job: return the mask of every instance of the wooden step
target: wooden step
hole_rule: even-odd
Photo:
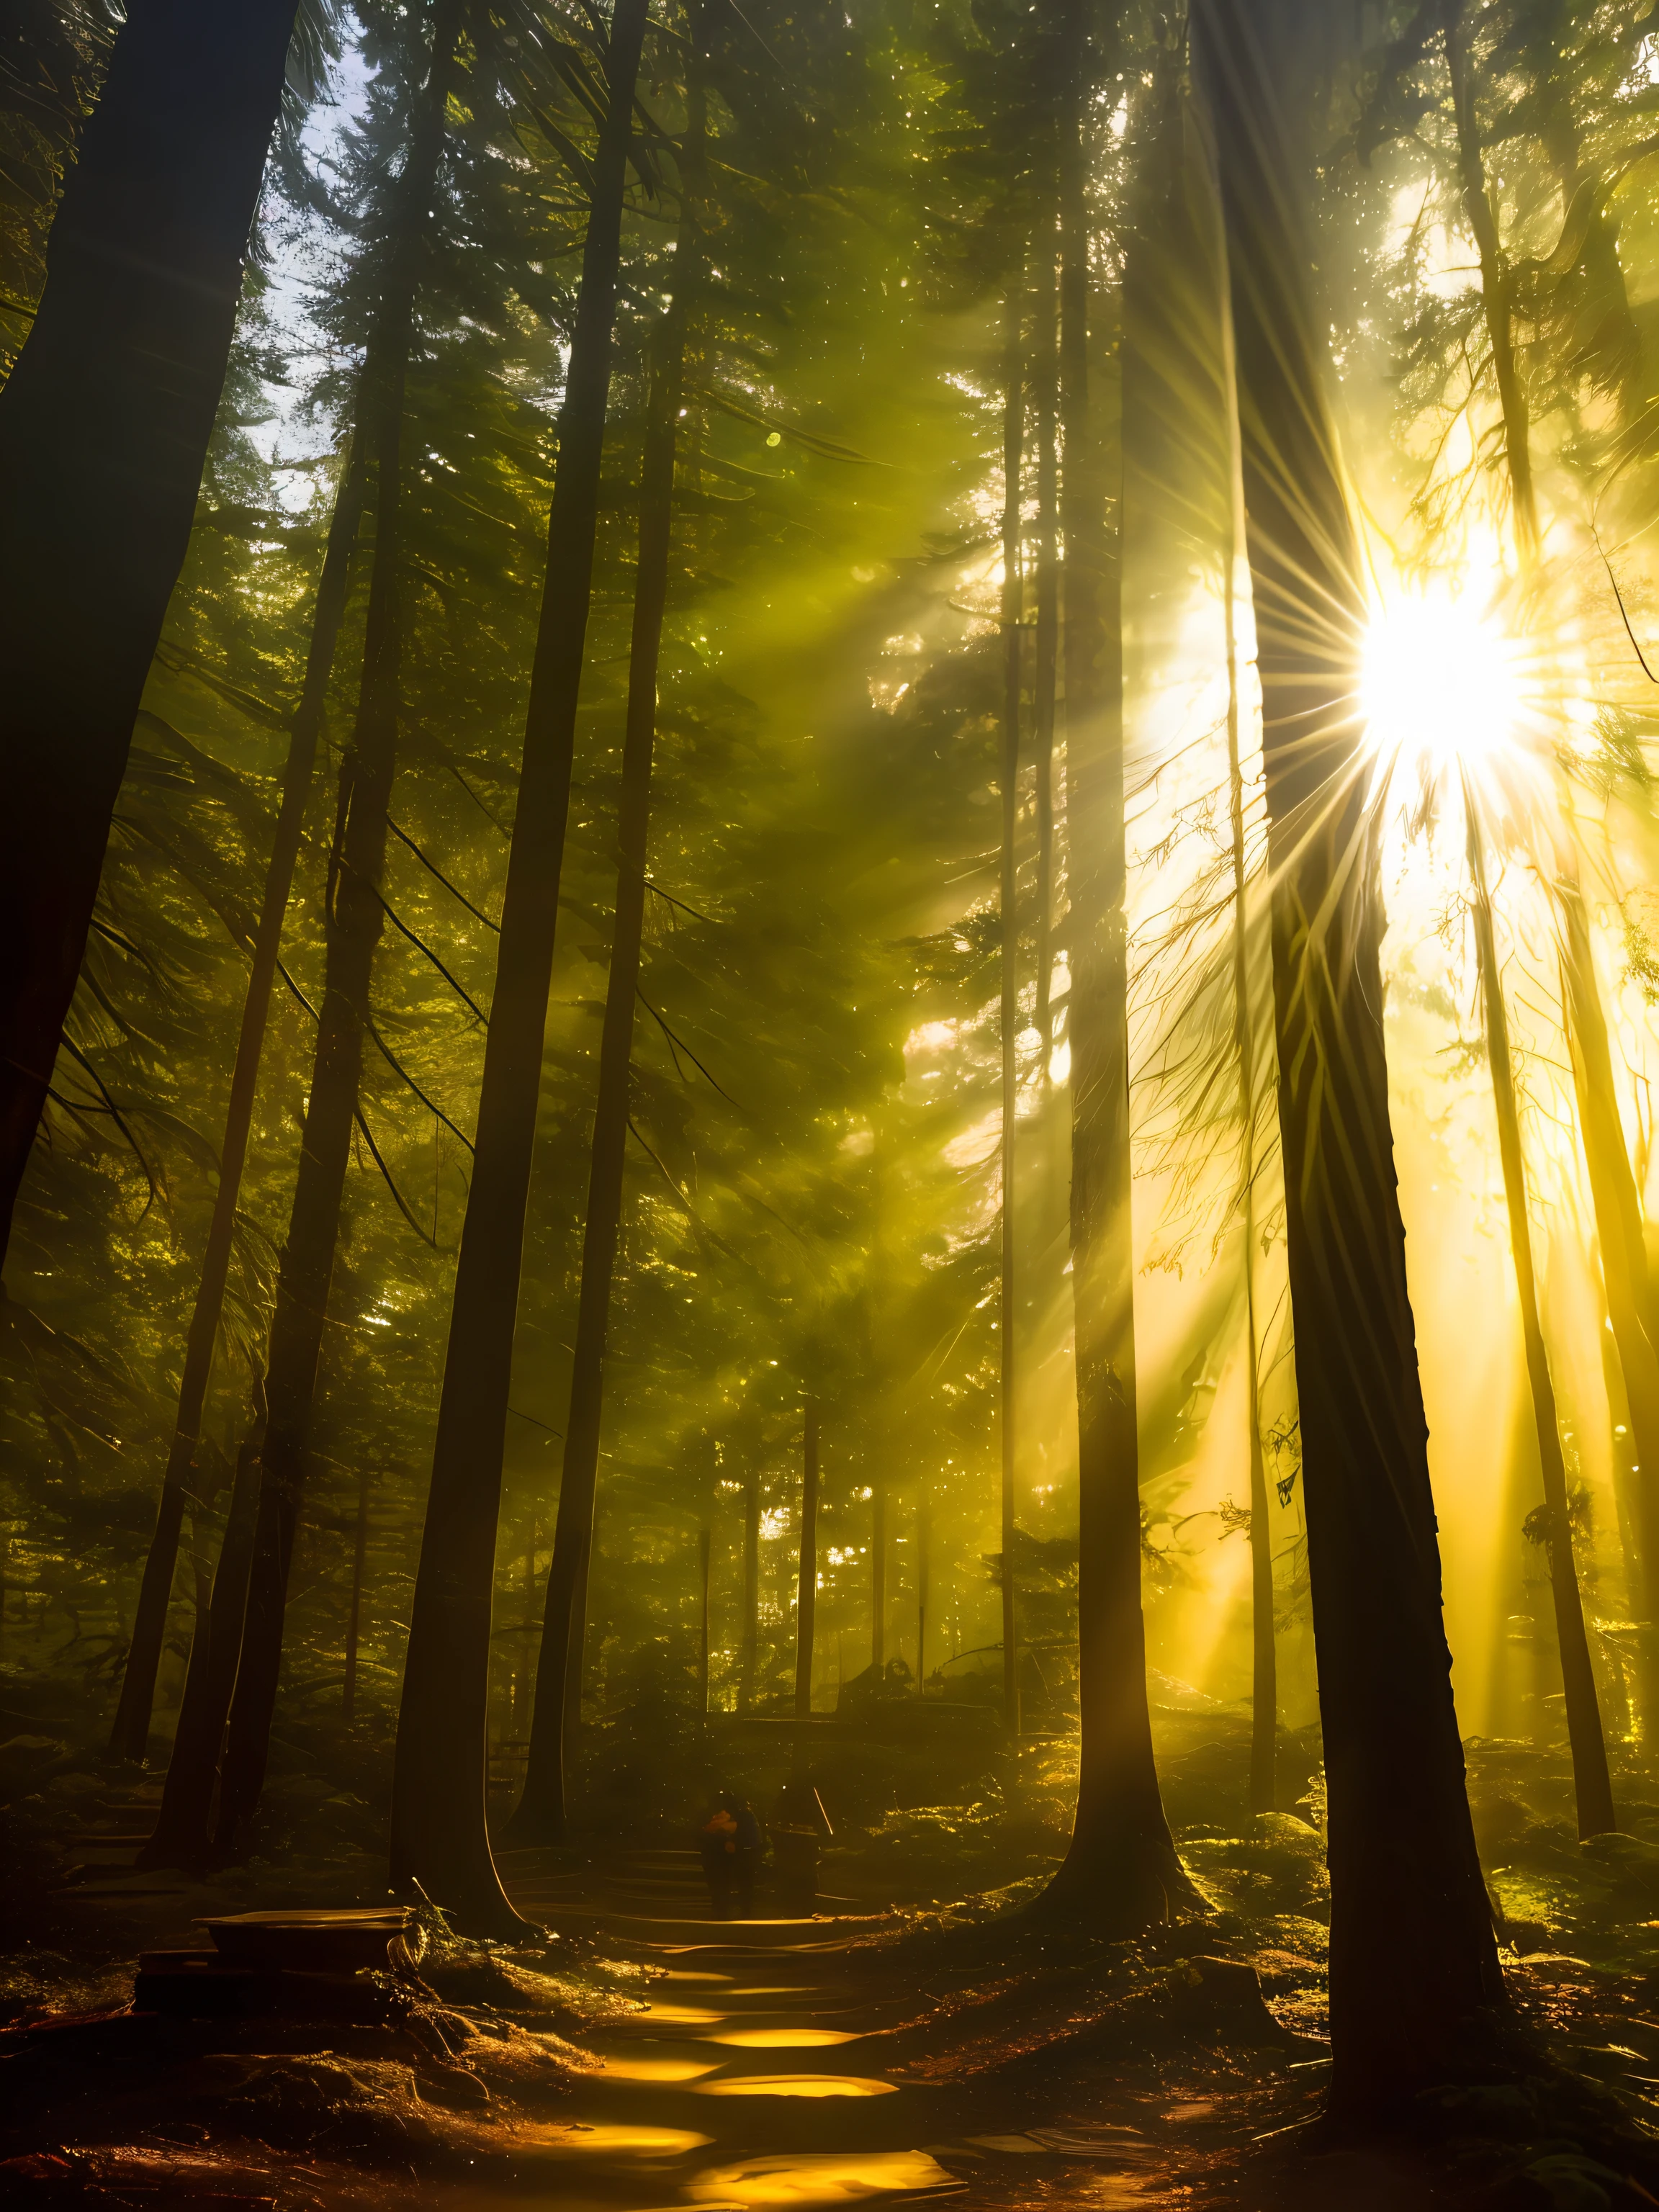
[[[217,1956],[226,1966],[258,1971],[347,1973],[387,1966],[390,1945],[413,1934],[416,1921],[410,1907],[395,1905],[380,1909],[266,1911],[201,1918],[195,1923],[209,1931]]]

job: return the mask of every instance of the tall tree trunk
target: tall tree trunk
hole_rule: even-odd
[[[1248,859],[1242,750],[1242,662],[1238,632],[1239,572],[1246,542],[1231,309],[1226,289],[1224,249],[1219,255],[1220,295],[1217,305],[1225,428],[1226,517],[1223,537],[1224,647],[1228,688],[1226,720],[1233,900],[1231,943],[1235,1055],[1237,1074],[1242,1154],[1240,1165],[1243,1240],[1252,1623],[1252,1723],[1249,1805],[1253,1814],[1275,1810],[1278,1715],[1274,1583],[1271,1509],[1261,1432],[1260,1344],[1256,1297],[1255,1033],[1249,969]]]
[[[752,1710],[755,1699],[758,1662],[759,1551],[760,1498],[758,1476],[751,1468],[743,1481],[742,1589],[738,1710],[745,1713]]]
[[[1052,216],[1038,226],[1032,388],[1036,445],[1037,539],[1034,576],[1036,611],[1033,678],[1033,725],[1036,854],[1035,897],[1036,1026],[1041,1041],[1042,1082],[1046,1094],[1053,1054],[1052,983],[1054,858],[1054,757],[1060,638],[1059,486],[1056,436],[1059,331],[1054,234]]]
[[[1464,209],[1475,241],[1480,263],[1483,307],[1504,425],[1506,461],[1512,494],[1516,550],[1523,566],[1530,564],[1538,552],[1539,533],[1530,453],[1529,405],[1516,351],[1509,270],[1489,193],[1475,102],[1475,82],[1468,56],[1463,0],[1450,0],[1443,37],[1452,93]]]
[[[1018,854],[1019,741],[1023,678],[1022,471],[1025,392],[1021,337],[1023,265],[1011,281],[1006,298],[1004,362],[1001,632],[1004,660],[1001,719],[1000,986],[1000,1033],[1001,1068],[999,1425],[1000,1446],[1001,1625],[1004,1656],[1004,1724],[1011,1741],[1018,1736],[1018,1598],[1015,1554],[1018,1504],[1015,1164],[1018,1111]]]
[[[1613,1482],[1625,1585],[1626,1613],[1632,1623],[1643,1616],[1645,1588],[1637,1521],[1640,1468],[1632,1427],[1629,1401],[1601,1279],[1598,1249],[1592,1253],[1593,1276],[1602,1293],[1597,1333],[1604,1386],[1608,1411]]]
[[[1579,1838],[1611,1832],[1617,1826],[1601,1717],[1572,1548],[1566,1480],[1553,1381],[1539,1310],[1524,1167],[1507,1021],[1481,832],[1467,772],[1462,785],[1474,931],[1513,1262],[1516,1277],[1525,1358],[1538,1444],[1547,1521],[1546,1545],[1573,1766]]]
[[[365,473],[362,440],[355,436],[332,514],[318,593],[303,687],[294,720],[240,1024],[220,1154],[219,1178],[185,1347],[175,1423],[110,1743],[112,1754],[140,1761],[146,1756],[157,1667],[165,1632],[183,1511],[191,1494],[193,1466],[233,1251],[236,1213],[257,1095],[259,1066],[288,903],[298,858],[363,501]]]
[[[1227,522],[1224,539],[1223,606],[1228,693],[1226,721],[1233,900],[1231,944],[1234,1031],[1241,1135],[1240,1173],[1243,1209],[1250,1546],[1252,1571],[1252,1723],[1249,1805],[1253,1814],[1275,1810],[1278,1711],[1273,1532],[1261,1429],[1259,1332],[1255,1291],[1256,1224],[1255,1036],[1249,971],[1247,845],[1241,737],[1242,676],[1237,623],[1238,571],[1246,538],[1237,412],[1231,307],[1224,291],[1219,305],[1224,383],[1223,403],[1227,425]]]
[[[370,1477],[366,1467],[360,1472],[358,1501],[354,1528],[351,1579],[345,1647],[341,1713],[342,1721],[349,1726],[356,1717],[356,1694],[362,1602],[365,1577]]]
[[[631,111],[647,15],[646,0],[616,0],[605,60],[608,106],[592,164],[592,198],[562,416],[544,599],[534,659],[477,1127],[477,1152],[460,1243],[429,1492],[412,1607],[394,1771],[391,1857],[394,1883],[420,1882],[481,1933],[521,1925],[502,1893],[489,1848],[485,1801],[490,1626],[507,1402],[580,689],[591,596],[601,461],[608,401]]]
[[[210,1824],[227,1717],[234,1688],[259,1492],[259,1431],[256,1426],[241,1445],[210,1601],[206,1632],[194,1638],[155,1830],[137,1857],[140,1868],[203,1866],[210,1855]]]
[[[1089,45],[1084,0],[1067,0],[1066,106],[1060,139],[1060,401],[1064,456],[1060,514],[1066,549],[1063,577],[1073,1122],[1072,1234],[1079,1455],[1079,1778],[1071,1846],[1037,1909],[1127,1936],[1192,1896],[1163,1812],[1146,1691],[1135,1383],[1120,567],[1117,544],[1107,537],[1106,405],[1091,390],[1087,119],[1101,72]]]
[[[641,472],[638,556],[619,807],[619,862],[611,955],[601,1041],[580,1297],[561,1485],[524,1792],[508,1832],[521,1844],[563,1841],[567,1823],[565,1718],[574,1698],[567,1672],[579,1663],[599,1464],[610,1310],[622,1212],[629,1124],[631,1048],[641,960],[659,665],[672,551],[676,447],[683,386],[687,291],[691,281],[695,234],[682,222],[676,255],[674,300],[654,346]]]
[[[222,1852],[239,1849],[262,1790],[282,1660],[287,1585],[307,1462],[310,1426],[357,1103],[374,961],[384,924],[380,892],[398,729],[403,632],[401,577],[401,452],[404,392],[422,245],[443,149],[447,106],[465,0],[437,0],[427,82],[416,107],[385,290],[364,374],[364,417],[376,468],[375,535],[357,716],[350,750],[342,767],[342,818],[337,830],[322,1005],[298,1171],[271,1330],[259,1508],[234,1695],[230,1713],[216,1844]]]
[[[1653,1648],[1656,1584],[1659,1581],[1659,1340],[1640,1203],[1628,1152],[1583,896],[1575,867],[1570,863],[1559,870],[1553,887],[1565,1006],[1577,1104],[1608,1310],[1623,1377],[1633,1444],[1632,1507],[1643,1572],[1640,1613],[1648,1628],[1641,1671],[1650,1710],[1659,1710],[1659,1651]]]
[[[917,1500],[917,1678],[919,1692],[927,1680],[926,1665],[927,1638],[930,1595],[931,1553],[930,1549],[931,1527],[930,1502],[925,1478]]]
[[[706,1717],[708,1707],[710,1639],[710,1597],[712,1529],[706,1519],[700,1527],[698,1547],[699,1596],[698,1692],[697,1712]]]
[[[878,1676],[883,1674],[886,1664],[885,1636],[887,1606],[887,1492],[884,1478],[878,1474],[872,1485],[871,1559],[871,1663]]]
[[[1505,2002],[1487,1898],[1474,1842],[1442,1616],[1440,1566],[1389,1121],[1379,955],[1383,915],[1362,742],[1351,706],[1365,613],[1355,538],[1322,384],[1322,349],[1304,285],[1310,258],[1298,211],[1298,177],[1276,105],[1297,57],[1268,0],[1202,0],[1193,22],[1217,154],[1232,301],[1246,512],[1263,698],[1279,1108],[1309,1553],[1329,1808],[1333,2109],[1347,2113],[1391,2108],[1484,2053]]]
[[[1554,888],[1561,922],[1564,1001],[1575,1067],[1581,1126],[1615,1334],[1626,1376],[1639,1466],[1647,1470],[1638,1492],[1638,1538],[1648,1583],[1643,1607],[1650,1630],[1642,1663],[1644,1698],[1659,1703],[1659,1650],[1652,1650],[1653,1588],[1659,1577],[1659,1344],[1637,1196],[1626,1153],[1607,1043],[1606,1025],[1576,866],[1568,860]],[[1515,351],[1509,270],[1487,187],[1462,0],[1449,0],[1444,40],[1453,94],[1464,199],[1479,252],[1483,303],[1501,406],[1518,555],[1524,568],[1537,557],[1539,536],[1530,448],[1530,409]]]
[[[0,693],[0,1260],[78,974],[134,721],[173,588],[185,561],[203,466],[223,381],[270,138],[277,114],[296,0],[149,0],[120,30],[99,102],[82,130],[48,240],[46,284],[21,351],[0,396],[0,599],[7,624],[6,679]]]
[[[819,1473],[819,1420],[817,1400],[810,1397],[805,1401],[797,1606],[797,1646],[793,1710],[798,1723],[811,1717],[817,1564],[817,1529]],[[798,1736],[795,1742],[795,1765],[801,1764],[801,1746]]]

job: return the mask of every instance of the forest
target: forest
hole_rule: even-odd
[[[923,2203],[1253,2212],[1638,2212],[1659,2198],[1659,5],[1615,0],[0,0],[0,2206],[616,2212]]]

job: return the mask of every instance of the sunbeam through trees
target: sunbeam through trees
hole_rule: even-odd
[[[1659,9],[1617,0],[8,0],[0,23],[0,2201],[49,2205],[747,2208],[959,2197],[976,2205],[1634,2212],[1659,2200]]]

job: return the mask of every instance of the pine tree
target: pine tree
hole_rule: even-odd
[[[1092,360],[1103,307],[1091,297],[1085,179],[1094,90],[1107,73],[1083,0],[1068,9],[1060,162],[1062,599],[1066,762],[1073,1149],[1071,1209],[1079,1455],[1079,1779],[1073,1838],[1040,1907],[1127,1933],[1164,1917],[1190,1895],[1164,1810],[1152,1738],[1146,1669],[1133,1297],[1121,568],[1119,544],[1105,536],[1109,453],[1132,429],[1109,419],[1109,386]],[[1124,301],[1132,291],[1141,240],[1131,238]]]
[[[216,1841],[222,1851],[242,1842],[262,1790],[283,1653],[284,1612],[352,1138],[362,1125],[358,1096],[363,1054],[372,1022],[370,985],[386,909],[381,887],[398,745],[404,618],[401,568],[405,388],[427,227],[444,149],[445,119],[465,18],[465,0],[434,0],[424,85],[416,100],[379,315],[365,362],[362,432],[374,463],[375,532],[357,718],[344,763],[330,868],[328,957],[296,1186],[279,1279],[264,1385],[259,1494],[234,1694],[229,1709]]]
[[[1364,612],[1354,536],[1321,383],[1321,348],[1304,289],[1309,256],[1299,229],[1300,174],[1279,113],[1297,97],[1297,24],[1262,0],[1209,0],[1193,19],[1198,64],[1215,146],[1230,270],[1249,560],[1258,636],[1268,805],[1279,1097],[1306,1512],[1328,1804],[1334,2111],[1384,2110],[1478,2054],[1506,2007],[1490,1911],[1474,1841],[1442,1616],[1439,1560],[1389,1124],[1378,956],[1382,921],[1376,855],[1349,701]]]
[[[0,718],[0,786],[6,800],[0,843],[0,911],[10,951],[0,993],[0,1257],[3,1252],[87,939],[110,825],[143,688],[180,568],[226,368],[268,147],[277,116],[296,0],[253,0],[231,12],[201,0],[156,0],[123,28],[50,231],[46,286],[0,401],[0,587],[13,643]]]
[[[604,54],[606,106],[594,159],[580,295],[568,374],[549,541],[549,564],[529,708],[476,1139],[477,1154],[462,1239],[399,1723],[392,1829],[393,1881],[414,1881],[479,1928],[516,1927],[489,1853],[484,1804],[489,1623],[501,1462],[550,978],[592,574],[633,100],[646,22],[645,0],[621,0]]]

